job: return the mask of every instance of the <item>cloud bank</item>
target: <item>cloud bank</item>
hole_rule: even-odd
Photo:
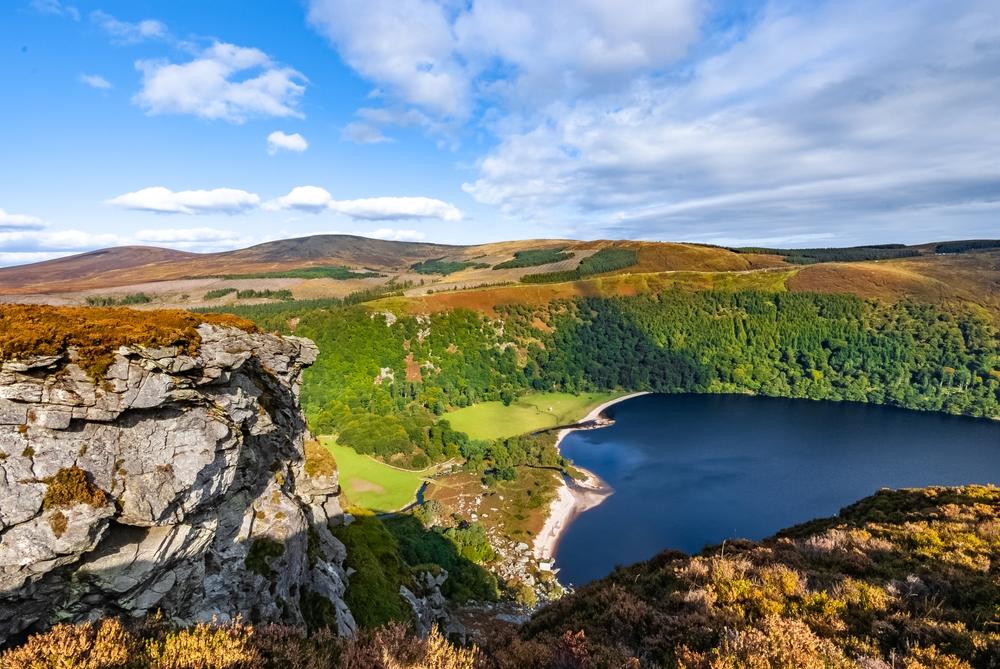
[[[226,188],[219,188],[208,190],[189,190],[176,192],[164,187],[150,187],[124,194],[107,200],[107,204],[127,209],[170,214],[194,214],[217,213],[235,214],[256,208],[261,202],[259,195],[238,189]]]
[[[870,0],[806,3],[767,2],[737,11],[730,3],[664,0],[639,4],[597,0],[519,1],[383,0],[361,4],[360,0],[310,0],[309,20],[351,67],[385,92],[383,118],[364,108],[343,135],[353,141],[385,142],[384,128],[397,124],[393,104],[424,115],[428,122],[451,123],[492,135],[492,145],[480,156],[464,190],[480,202],[497,207],[508,216],[537,225],[561,224],[567,234],[714,241],[772,238],[808,242],[824,235],[839,243],[994,235],[1000,209],[1000,4],[990,0],[957,2]]]

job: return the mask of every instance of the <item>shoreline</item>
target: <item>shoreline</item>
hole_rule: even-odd
[[[536,559],[543,562],[552,561],[561,536],[576,516],[599,505],[615,491],[594,473],[580,467],[574,467],[586,477],[581,481],[574,480],[564,474],[556,496],[552,502],[545,522],[541,530],[534,540],[533,553]],[[577,426],[597,419],[609,407],[635,397],[650,394],[647,390],[626,394],[603,403],[593,409],[576,423]],[[555,445],[557,450],[567,434],[581,428],[574,426],[561,429],[558,434]]]

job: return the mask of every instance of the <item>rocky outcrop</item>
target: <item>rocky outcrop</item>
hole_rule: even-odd
[[[318,349],[306,339],[247,333],[239,329],[205,324],[198,327],[199,349],[121,347],[100,380],[91,379],[75,362],[75,353],[2,362],[0,369],[0,642],[59,621],[79,621],[109,615],[142,616],[157,610],[180,623],[236,618],[310,625],[334,625],[344,634],[354,629],[354,621],[342,598],[346,583],[343,546],[328,529],[341,520],[336,471],[306,472],[304,448],[307,433],[298,402],[300,371],[314,361]]]

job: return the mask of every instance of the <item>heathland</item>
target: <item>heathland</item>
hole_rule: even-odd
[[[454,603],[503,599],[529,606],[562,593],[551,574],[526,557],[525,549],[541,528],[563,473],[572,470],[544,429],[572,421],[609,397],[631,391],[733,393],[872,403],[1000,419],[1000,243],[986,241],[845,249],[728,249],[692,244],[535,240],[466,247],[327,237],[276,242],[229,253],[202,255],[151,249],[114,249],[0,272],[0,291],[11,299],[73,304],[146,295],[136,308],[197,307],[250,319],[261,329],[308,337],[318,344],[321,356],[305,375],[301,398],[311,433],[322,436],[339,464],[345,494],[356,506],[390,512],[408,505],[425,477],[433,478],[425,503],[392,518],[358,512],[356,522],[337,530],[353,570],[346,597],[360,624],[371,629],[413,617],[399,590],[430,564],[450,572],[443,593]],[[884,493],[849,508],[842,517],[794,529],[762,544],[736,543],[692,558],[671,553],[616,573],[539,612],[521,631],[496,632],[483,647],[485,666],[610,666],[765,667],[772,657],[792,658],[783,666],[823,667],[860,666],[947,667],[987,667],[1000,653],[997,637],[997,492],[992,487]],[[15,326],[47,311],[27,306],[4,311],[11,326],[0,345],[4,359],[21,352],[93,345],[95,365],[126,329],[32,335]],[[150,346],[190,337],[190,323],[165,311]],[[277,652],[263,633],[235,627],[224,632],[262,658]],[[403,652],[403,632],[389,630],[356,641]],[[121,642],[154,649],[164,638],[154,628]],[[127,324],[141,321],[143,311],[105,310]],[[285,631],[305,653],[318,652],[314,642]],[[407,657],[434,652],[422,644]],[[331,644],[339,656],[355,646]]]

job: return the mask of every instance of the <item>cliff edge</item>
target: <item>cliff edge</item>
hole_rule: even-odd
[[[334,625],[343,635],[354,630],[355,622],[343,599],[346,583],[344,546],[327,529],[341,520],[337,474],[328,457],[306,465],[308,435],[298,402],[301,371],[316,359],[317,347],[307,339],[263,334],[219,318],[211,322],[181,311],[164,316],[169,322],[142,322],[151,317],[130,311],[128,329],[122,326],[124,310],[13,310],[7,307],[0,322],[0,644],[58,622],[73,622],[117,615],[141,617],[156,610],[178,623],[243,618],[310,626]]]

